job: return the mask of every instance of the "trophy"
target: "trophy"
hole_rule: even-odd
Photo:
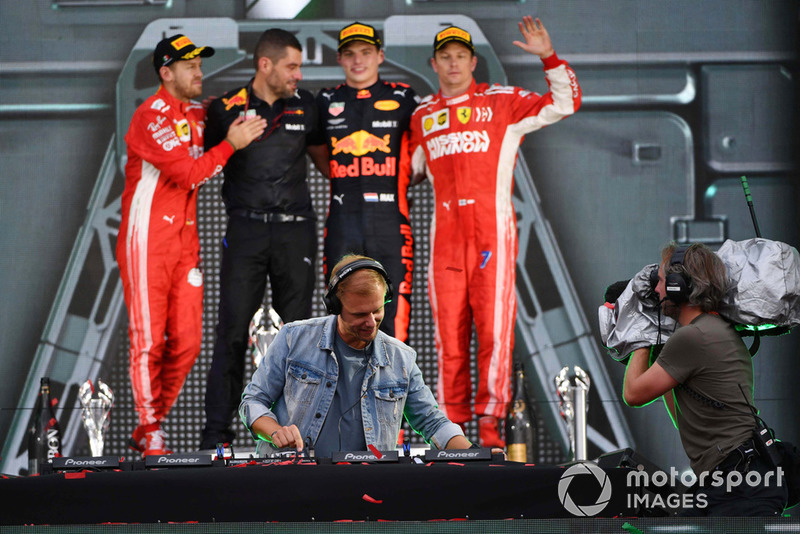
[[[588,394],[591,382],[587,373],[578,366],[574,366],[573,373],[569,374],[569,366],[565,366],[555,377],[555,384],[560,403],[560,412],[567,425],[573,461],[587,460],[587,428]]]
[[[113,405],[113,394],[111,390],[105,383],[97,379],[97,398],[93,398],[95,388],[90,379],[83,383],[79,389],[79,398],[82,405],[82,418],[84,427],[88,433],[91,452],[93,457],[103,456],[104,437],[110,423],[110,411]]]
[[[260,306],[254,315],[249,326],[249,341],[252,348],[252,354],[254,367],[257,368],[265,356],[269,345],[274,339],[283,323],[279,315],[271,306],[265,311],[264,306]]]

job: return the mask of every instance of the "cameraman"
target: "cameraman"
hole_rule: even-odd
[[[705,492],[707,505],[701,514],[711,516],[773,516],[781,514],[787,501],[786,481],[775,474],[776,468],[769,459],[760,455],[753,440],[754,419],[751,410],[754,379],[751,356],[734,327],[715,312],[727,289],[727,276],[725,266],[716,254],[702,243],[680,248],[674,242],[663,248],[657,288],[663,314],[679,322],[679,327],[670,337],[653,364],[649,365],[647,348],[634,351],[626,371],[623,392],[625,402],[631,406],[642,406],[665,394],[669,404],[674,403],[676,421],[684,449],[698,478],[695,493]],[[717,483],[724,480],[728,482],[738,480],[739,484]],[[760,476],[745,476],[755,470]]]

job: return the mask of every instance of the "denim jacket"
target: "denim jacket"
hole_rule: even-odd
[[[294,322],[284,325],[268,348],[267,354],[243,392],[239,413],[244,424],[254,438],[258,440],[251,428],[252,422],[263,416],[271,417],[285,427],[295,423],[304,439],[308,437],[315,443],[333,399],[338,376],[338,365],[334,347],[337,324],[337,315]],[[365,442],[384,451],[395,449],[403,414],[413,429],[422,435],[426,442],[439,449],[443,448],[452,437],[463,434],[461,428],[447,419],[438,408],[432,392],[426,385],[417,364],[415,350],[380,331],[374,341],[373,353],[363,380],[361,404]]]

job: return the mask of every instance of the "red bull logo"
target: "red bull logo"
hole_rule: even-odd
[[[411,227],[405,224],[400,224],[400,231],[404,238],[404,244],[401,248],[401,252],[402,262],[406,269],[404,278],[399,285],[399,293],[410,297],[413,277],[413,270],[414,266],[413,257],[413,246],[414,242]]]
[[[376,163],[372,157],[366,156],[353,158],[353,162],[349,165],[341,164],[334,160],[330,160],[330,174],[331,178],[359,177],[360,176],[395,176],[397,167],[396,164],[396,157],[392,156],[386,157],[385,163]]]
[[[222,101],[225,106],[225,110],[228,111],[235,106],[243,106],[247,104],[247,92],[246,88],[242,88],[240,91],[233,96],[229,98],[222,98]]]
[[[387,134],[382,137],[378,137],[364,130],[360,130],[340,139],[331,136],[332,157],[340,153],[355,156],[351,164],[342,164],[332,159],[330,163],[331,178],[337,178],[367,176],[396,176],[396,157],[392,156],[386,157],[384,163],[376,163],[372,157],[361,157],[377,151],[391,154],[391,135]]]
[[[356,156],[360,156],[377,151],[387,153],[391,152],[390,146],[391,138],[389,133],[380,138],[364,130],[360,130],[341,139],[331,137],[332,156],[340,153],[349,154]]]

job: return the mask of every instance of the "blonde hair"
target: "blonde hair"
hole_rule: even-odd
[[[382,289],[384,296],[388,291],[388,287],[387,282],[381,273],[371,268],[359,269],[364,274],[356,278],[352,275],[347,276],[336,285],[336,296],[340,301],[345,292],[362,296],[371,295],[377,282]],[[341,258],[333,268],[331,274],[331,280],[335,277],[339,271],[348,265],[357,261],[363,260],[372,261],[377,261],[364,255],[352,254],[347,254]]]

